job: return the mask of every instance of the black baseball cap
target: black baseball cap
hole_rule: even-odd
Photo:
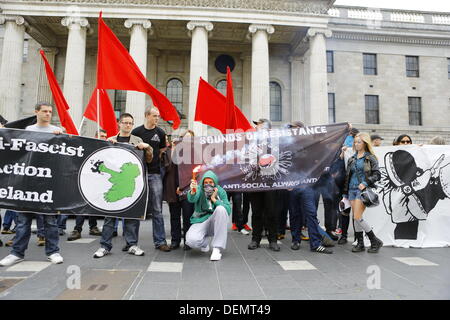
[[[381,135],[376,134],[372,134],[374,135],[371,135],[371,139],[372,141],[378,139],[383,140],[385,139],[380,136]]]

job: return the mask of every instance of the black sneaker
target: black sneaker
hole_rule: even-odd
[[[248,249],[250,250],[254,250],[260,247],[260,246],[259,242],[254,241],[250,241],[252,242],[248,245]]]
[[[118,232],[116,231],[113,232],[113,237],[117,237],[118,236]]]
[[[3,245],[3,243],[0,239],[0,247],[4,246]]]
[[[132,245],[126,244],[122,249],[123,252],[127,252],[131,246]]]
[[[173,242],[172,244],[171,242],[170,249],[173,250],[180,248],[180,243],[176,242]]]
[[[294,250],[299,250],[300,248],[300,243],[298,241],[294,241],[291,246],[291,249]]]
[[[319,253],[330,254],[334,253],[333,252],[332,250],[328,249],[323,246],[320,246],[315,249],[311,249],[311,251]]]
[[[341,244],[345,244],[349,241],[347,241],[347,236],[341,236],[338,241],[338,244],[343,245]]]
[[[331,231],[326,231],[326,232],[333,241],[337,241],[339,239],[337,235],[336,235]]]
[[[184,251],[188,251],[191,250],[191,247],[185,244],[184,243],[183,249]]]

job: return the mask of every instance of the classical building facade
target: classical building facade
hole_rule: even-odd
[[[195,108],[199,76],[225,93],[226,65],[231,66],[236,103],[250,120],[269,117],[276,126],[294,120],[301,120],[310,125],[346,121],[363,130],[382,134],[387,145],[400,133],[410,133],[416,142],[425,142],[435,135],[441,135],[450,142],[450,14],[333,6],[334,0],[84,0],[5,0],[0,3],[0,55],[0,114],[10,120],[31,114],[36,101],[51,101],[51,95],[38,50],[43,48],[67,99],[74,122],[79,124],[86,105],[96,84],[97,32],[97,18],[101,10],[105,21],[128,49],[148,80],[170,99],[182,117],[182,128],[192,128],[199,134],[216,134],[215,130],[194,122]],[[135,115],[137,125],[142,123],[144,108],[152,103],[149,97],[141,93],[108,90],[117,113],[126,111]],[[81,132],[90,136],[95,126],[87,120]],[[163,123],[169,133],[170,127]]]

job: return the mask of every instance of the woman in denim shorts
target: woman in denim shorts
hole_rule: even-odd
[[[364,244],[364,238],[363,233],[365,231],[371,242],[371,246],[367,251],[371,253],[377,253],[384,243],[377,238],[368,223],[363,220],[363,213],[366,208],[361,199],[361,192],[367,187],[374,187],[374,183],[381,178],[377,159],[372,148],[370,136],[366,133],[360,133],[355,136],[353,147],[355,153],[348,161],[347,166],[343,197],[349,200],[352,208],[355,232],[355,237],[357,244],[352,248],[352,252],[360,252],[365,251]]]

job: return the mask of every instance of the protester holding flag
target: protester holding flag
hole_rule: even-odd
[[[376,237],[371,227],[363,218],[363,213],[366,208],[361,198],[361,193],[365,188],[374,186],[374,183],[381,178],[378,162],[372,147],[370,136],[366,133],[360,133],[355,136],[353,145],[354,155],[348,160],[346,172],[346,176],[343,194],[343,198],[348,198],[351,204],[355,230],[355,237],[358,243],[352,248],[352,252],[360,252],[365,251],[363,231],[366,233],[370,240],[372,246],[368,250],[369,253],[377,253],[383,245],[382,241]]]
[[[197,181],[193,179],[191,182],[190,189],[187,196],[188,201],[195,204],[195,210],[190,220],[192,225],[186,235],[186,243],[193,248],[199,248],[203,252],[209,252],[210,248],[210,237],[212,237],[211,244],[212,248],[212,253],[210,257],[210,261],[217,261],[221,259],[223,250],[226,249],[227,235],[227,229],[228,221],[231,210],[226,191],[219,185],[218,178],[214,172],[210,170],[205,172],[201,180],[200,186],[198,186]]]
[[[24,260],[25,252],[27,248],[31,233],[31,222],[35,214],[30,212],[19,212],[17,217],[18,223],[13,243],[13,248],[10,254],[0,261],[0,266],[9,266]],[[45,251],[49,261],[55,264],[63,263],[63,258],[59,253],[59,249],[58,245],[59,239],[57,219],[57,215],[41,215],[44,222],[45,242]],[[53,108],[49,103],[38,103],[35,107],[35,113],[37,117],[37,124],[26,127],[26,130],[57,134],[62,134],[62,129],[50,124],[51,121]]]
[[[163,188],[161,172],[161,155],[166,149],[166,135],[163,129],[157,126],[160,118],[160,113],[157,107],[147,107],[144,114],[145,116],[145,120],[144,124],[136,128],[132,132],[132,134],[141,138],[143,142],[149,144],[153,149],[153,160],[148,165],[149,204],[147,208],[147,215],[151,215],[152,219],[153,233],[153,239],[155,248],[165,252],[171,251],[168,245],[167,245],[162,212]]]
[[[134,119],[130,113],[123,113],[119,119],[119,134],[114,137],[110,137],[108,140],[114,143],[128,143],[133,145],[145,152],[145,159],[147,163],[151,163],[153,156],[153,151],[149,144],[143,142],[142,139],[130,133],[134,124]],[[123,227],[126,244],[122,251],[126,251],[130,254],[138,256],[144,256],[144,251],[136,244],[138,244],[140,220],[134,219],[125,219]],[[112,248],[112,241],[114,230],[115,218],[109,217],[105,217],[100,243],[101,247],[93,255],[94,258],[101,258],[108,254]]]

